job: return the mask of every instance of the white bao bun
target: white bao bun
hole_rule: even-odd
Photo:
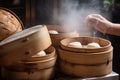
[[[39,52],[35,55],[32,57],[37,57],[46,56],[46,55],[45,51],[41,51]]]
[[[90,43],[87,45],[87,48],[100,48],[100,45],[98,43],[94,42]]]
[[[49,32],[48,30],[49,34],[57,34],[59,33],[55,30],[49,30]]]
[[[68,44],[68,47],[78,48],[82,48],[82,46],[80,42],[72,42]]]

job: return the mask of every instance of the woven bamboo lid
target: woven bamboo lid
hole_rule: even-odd
[[[17,32],[22,31],[23,27],[24,27],[22,22],[16,14],[10,10],[9,9],[0,7],[0,41],[2,41],[4,39]]]

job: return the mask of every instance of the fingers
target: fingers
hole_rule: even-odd
[[[88,15],[86,19],[87,19],[86,22],[87,20],[87,24],[94,25],[94,26],[100,21],[98,19],[100,18],[97,18],[95,14],[91,14],[93,15]]]
[[[91,14],[87,16],[87,19],[88,21],[97,22],[97,21],[102,22],[104,19],[105,21],[105,18],[98,14]]]
[[[86,26],[91,29],[94,28],[96,29],[98,25],[100,22],[99,22],[101,18],[100,15],[96,14],[91,14],[92,15],[88,15],[86,18]]]
[[[99,31],[103,33],[107,33],[106,32],[108,28],[108,27],[112,25],[112,23],[102,16],[98,14],[92,14],[88,15],[86,19],[88,25],[89,22],[89,26],[86,27],[92,26],[92,28],[94,28]]]

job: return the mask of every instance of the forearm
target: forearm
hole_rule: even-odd
[[[120,36],[120,24],[115,24],[113,23],[108,29],[106,33],[109,34],[113,35]]]

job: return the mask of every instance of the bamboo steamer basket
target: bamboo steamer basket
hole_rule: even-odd
[[[65,30],[62,26],[56,25],[46,25],[48,29],[48,32],[50,30],[54,30],[58,32],[58,34],[50,34],[50,35],[52,42],[53,46],[57,48],[59,45],[59,43],[62,39],[66,38],[79,37],[79,33],[76,31],[71,30],[69,29]]]
[[[7,66],[13,64],[18,61],[31,56],[42,50],[44,50],[48,48],[51,44],[51,40],[47,29],[46,27],[41,25],[38,25],[27,29],[25,29],[22,31],[12,35],[1,42],[0,43],[0,66]]]
[[[10,10],[6,8],[0,7],[0,33],[1,31],[0,37],[0,41],[1,41],[13,34],[17,32],[22,31],[23,28],[24,30],[24,26],[22,22],[16,14]]]
[[[60,45],[60,47],[58,51],[59,51],[60,62],[60,66],[63,72],[66,74],[77,77],[94,77],[103,76],[108,74],[112,72],[112,67],[113,51],[113,47],[111,46],[111,42],[105,39],[96,37],[76,37],[74,38],[68,38],[61,40]],[[101,47],[99,48],[74,48],[66,46],[71,42],[75,42],[73,41],[77,41],[81,42],[82,45],[87,45],[88,43],[95,42],[99,43]]]
[[[35,59],[28,61],[29,60],[25,61],[22,61],[11,66],[3,68],[2,71],[2,75],[3,79],[7,80],[11,80],[9,79],[14,80],[49,80],[54,77],[55,68],[55,64],[57,56],[55,52],[54,46],[53,48],[51,45],[50,49],[47,49],[46,51],[47,55],[45,56],[37,57],[36,56],[37,60]],[[49,55],[52,54],[54,56]],[[51,49],[53,50],[50,50]],[[48,57],[49,56],[49,59]]]
[[[81,38],[78,37],[74,38],[64,39],[63,42],[62,40],[60,44],[63,49],[68,50],[80,52],[88,53],[92,52],[90,53],[94,52],[93,53],[97,51],[97,52],[101,52],[109,50],[109,49],[111,46],[111,42],[105,39],[96,37],[79,37]],[[88,43],[95,42],[100,44],[101,48],[92,48],[94,49],[86,48],[81,48],[79,49],[70,47],[66,47],[70,42],[74,42],[75,41],[81,42],[82,45],[87,45]]]

